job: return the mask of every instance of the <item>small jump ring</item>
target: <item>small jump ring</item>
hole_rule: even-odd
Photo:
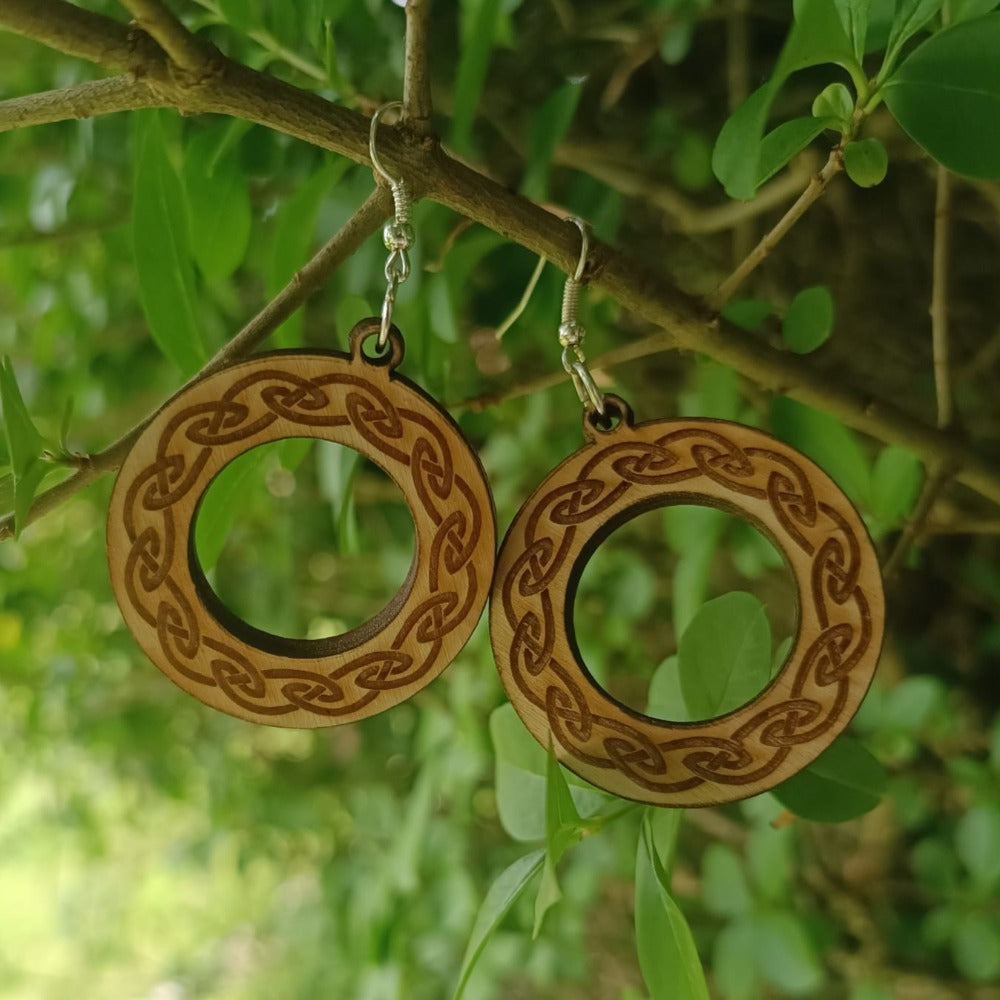
[[[574,274],[572,280],[577,283],[581,282],[585,271],[590,249],[589,234],[589,225],[582,219],[575,216],[569,216],[566,221],[572,223],[579,229],[581,236],[581,251],[577,266]]]
[[[377,130],[381,117],[386,111],[397,108],[402,110],[404,104],[400,101],[391,101],[380,106],[372,116],[370,123],[369,138],[369,153],[372,164],[377,173],[393,187],[398,186],[402,182],[391,176],[385,168],[377,152],[376,146]]]

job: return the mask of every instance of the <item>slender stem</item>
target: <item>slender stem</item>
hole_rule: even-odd
[[[388,216],[391,209],[391,197],[385,189],[377,188],[343,227],[295,274],[284,288],[256,315],[191,379],[180,388],[173,398],[196,381],[248,356],[321,286],[339,265],[354,253]],[[24,523],[33,523],[103,476],[116,471],[157,411],[151,413],[107,448],[93,455],[81,457],[76,471],[65,480],[36,497]],[[0,540],[13,536],[13,514],[0,518]]]
[[[937,172],[932,263],[932,293],[930,306],[933,364],[937,406],[937,426],[944,431],[953,424],[953,410],[949,356],[948,276],[950,251],[951,178],[948,170],[939,164]],[[903,531],[884,568],[884,577],[889,578],[902,566],[911,547],[919,542],[934,503],[956,471],[954,463],[943,457],[925,484],[913,514]]]
[[[495,339],[499,342],[517,320],[521,316],[528,305],[547,262],[544,257],[540,257],[525,289],[517,305],[499,325],[495,331]]]
[[[950,247],[951,179],[948,169],[939,165],[937,170],[932,273],[932,295],[930,308],[934,373],[937,405],[937,426],[943,429],[951,426],[953,419],[952,392],[949,359],[948,270]]]
[[[405,10],[406,20],[405,61],[403,99],[405,118],[412,130],[417,134],[425,137],[431,134],[432,107],[429,65],[430,42],[429,31],[431,0],[408,0]]]
[[[831,180],[843,170],[843,156],[841,147],[837,146],[831,152],[826,164],[811,180],[806,189],[780,220],[762,239],[754,249],[738,266],[705,300],[713,311],[721,310],[743,283],[773,250],[795,224],[823,194]]]
[[[114,112],[159,106],[169,104],[143,82],[122,74],[101,80],[89,81],[67,88],[43,92],[0,102],[0,133],[19,128],[52,123],[69,119],[81,119]]]
[[[911,518],[904,528],[891,554],[884,564],[882,571],[885,580],[891,580],[902,566],[913,545],[918,541],[923,531],[923,527],[934,505],[944,488],[954,475],[956,470],[955,464],[942,456],[933,475],[929,477],[925,483]]]

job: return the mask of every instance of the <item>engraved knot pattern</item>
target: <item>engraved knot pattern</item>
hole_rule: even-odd
[[[883,599],[875,554],[857,513],[825,474],[800,454],[762,432],[721,421],[702,420],[623,424],[564,461],[523,506],[501,550],[495,582],[491,626],[498,666],[509,696],[529,729],[544,746],[551,732],[563,763],[593,783],[619,795],[658,804],[694,805],[738,799],[773,786],[812,760],[849,721],[869,685],[881,647]],[[799,630],[789,657],[775,681],[757,699],[719,719],[687,724],[665,722],[626,710],[595,686],[574,652],[571,608],[564,605],[584,565],[588,540],[619,525],[640,510],[669,503],[707,504],[742,515],[763,528],[782,549],[799,588]]]
[[[195,385],[160,414],[128,459],[117,481],[109,521],[109,555],[116,592],[125,617],[151,659],[184,689],[217,708],[245,718],[280,725],[328,725],[372,715],[405,699],[440,673],[469,637],[484,606],[489,583],[472,557],[479,547],[496,544],[492,506],[478,463],[453,423],[414,387],[382,367],[345,356],[288,353],[245,363]],[[376,630],[364,627],[342,638],[337,650],[293,655],[261,648],[230,631],[212,615],[199,599],[189,563],[189,538],[197,502],[219,470],[239,454],[263,443],[293,436],[325,438],[357,449],[385,469],[404,493],[417,527],[416,566],[397,611]],[[287,643],[317,649],[321,643]]]

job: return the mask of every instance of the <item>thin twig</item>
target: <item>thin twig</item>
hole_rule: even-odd
[[[750,91],[750,44],[748,0],[735,0],[726,23],[727,92],[730,114],[748,98]],[[742,218],[734,227],[732,234],[732,246],[733,260],[741,261],[751,253],[756,233],[751,217]]]
[[[527,285],[517,305],[497,327],[494,334],[497,341],[500,341],[517,320],[521,316],[528,305],[547,262],[544,257],[540,257],[534,269]]]
[[[426,137],[431,135],[432,113],[429,61],[430,48],[429,31],[431,0],[408,0],[405,10],[406,16],[405,63],[403,87],[404,116],[410,128],[418,135]]]
[[[211,75],[213,65],[217,62],[218,54],[214,47],[192,34],[161,0],[119,0],[133,16],[136,24],[159,44],[175,66],[196,78]]]
[[[910,520],[904,527],[892,552],[883,565],[882,574],[886,581],[891,580],[902,566],[912,547],[918,540],[923,531],[923,526],[936,501],[944,488],[955,474],[956,467],[951,461],[943,460],[938,463],[934,473],[925,482]]]
[[[71,87],[0,101],[0,133],[23,127],[28,127],[72,119],[82,119],[109,113],[144,108],[165,106],[169,103],[159,96],[143,82],[123,74],[109,78],[81,83]]]
[[[345,225],[293,276],[285,287],[227,343],[217,353],[198,373],[185,383],[171,399],[195,382],[249,355],[315,292],[320,288],[341,263],[353,254],[390,214],[391,198],[388,191],[380,187],[373,192]],[[153,412],[104,450],[82,458],[76,471],[65,480],[36,497],[24,524],[33,523],[103,476],[116,471],[157,410]],[[0,518],[0,541],[13,535],[13,514]]]
[[[762,239],[754,249],[738,266],[705,300],[713,311],[721,310],[746,279],[760,264],[794,225],[821,196],[832,179],[843,170],[843,156],[841,147],[837,146],[831,152],[826,164],[812,179],[803,193],[779,221]]]
[[[782,205],[799,195],[813,173],[804,163],[812,158],[811,154],[795,161],[788,170],[759,188],[753,199],[745,202],[731,201],[708,207],[698,205],[654,176],[630,163],[619,162],[593,143],[569,141],[559,145],[553,155],[555,163],[577,169],[584,163],[587,174],[629,197],[640,197],[667,214],[676,230],[685,234],[707,234],[724,231]]]
[[[630,345],[637,358],[672,347],[696,351],[733,368],[765,389],[783,392],[883,441],[909,447],[929,466],[950,455],[960,468],[957,479],[1000,505],[1000,471],[953,433],[944,432],[910,416],[895,405],[855,389],[842,377],[831,379],[808,360],[768,346],[712,313],[703,302],[681,292],[664,275],[594,240],[589,279],[591,286],[607,292],[637,317],[666,331]],[[191,86],[172,75],[161,50],[131,36],[122,24],[58,0],[4,0],[0,7],[0,26],[118,70],[134,72],[150,82],[180,110],[233,115],[367,164],[369,119],[312,94],[224,58],[219,72],[206,86]],[[578,242],[564,220],[442,152],[396,129],[386,131],[380,153],[388,168],[412,180],[416,197],[427,197],[482,224],[571,273],[577,264]],[[838,159],[824,170],[840,170]]]
[[[932,295],[930,307],[934,374],[937,404],[937,427],[944,429],[951,426],[953,417],[951,380],[949,362],[948,268],[949,270],[951,193],[950,172],[940,164],[937,171],[933,247]]]
[[[953,417],[949,354],[948,276],[950,252],[950,215],[951,195],[950,174],[945,167],[939,165],[937,175],[934,222],[932,266],[932,293],[930,307],[934,375],[937,404],[937,426],[944,431],[951,426]],[[902,532],[893,551],[884,567],[884,575],[888,580],[903,565],[911,547],[919,543],[924,531],[924,526],[936,500],[956,470],[950,461],[942,460],[925,483],[912,516]]]

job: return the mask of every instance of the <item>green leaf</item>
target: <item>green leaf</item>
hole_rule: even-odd
[[[799,0],[795,4],[795,21],[783,47],[773,76],[752,94],[725,122],[714,147],[712,161],[713,170],[731,198],[750,199],[762,179],[762,140],[770,106],[785,80],[792,73],[810,66],[831,62],[850,67],[859,72],[853,50],[835,6],[827,0]],[[788,144],[791,135],[771,139],[770,160],[774,161],[779,138],[784,146]]]
[[[835,82],[827,86],[814,100],[811,107],[811,112],[814,117],[820,119],[832,119],[842,128],[846,127],[854,113],[854,100],[849,90],[843,83]]]
[[[27,410],[9,357],[5,356],[0,360],[0,406],[2,406],[6,444],[14,477],[24,475],[33,462],[39,458],[44,447],[44,443]]]
[[[772,403],[771,427],[777,436],[806,454],[832,477],[851,500],[860,505],[867,505],[871,487],[871,476],[868,460],[852,431],[834,417],[786,397],[776,397]]]
[[[307,261],[314,239],[320,206],[331,188],[343,175],[351,165],[349,161],[341,160],[326,164],[299,187],[277,211],[271,246],[271,255],[266,287],[268,295],[274,297]],[[303,313],[300,309],[275,330],[273,338],[275,345],[282,348],[298,346],[302,341]]]
[[[681,688],[692,719],[711,719],[735,709],[749,701],[765,687],[770,677],[771,647],[770,627],[764,606],[751,594],[736,591],[714,599],[702,606],[681,638],[678,654]]]
[[[545,850],[537,850],[517,860],[501,873],[492,884],[477,914],[463,960],[453,1000],[460,1000],[463,994],[469,978],[489,938],[537,873],[541,870],[545,856]]]
[[[554,91],[531,116],[528,132],[528,145],[522,191],[527,197],[537,200],[543,200],[548,197],[549,176],[554,150],[568,132],[583,90],[583,84],[571,82]]]
[[[896,10],[886,45],[886,54],[878,78],[883,81],[891,72],[897,61],[902,47],[908,40],[924,28],[941,8],[943,0],[901,0]]]
[[[580,815],[574,803],[564,774],[550,743],[547,758],[546,785],[546,833],[548,850],[557,864],[570,844],[579,838],[581,822]]]
[[[791,828],[773,828],[769,824],[753,827],[747,837],[746,851],[747,869],[752,881],[763,896],[772,901],[780,901],[786,898],[792,877],[794,863],[792,855],[793,843]],[[769,795],[768,799],[780,810],[780,804]]]
[[[879,454],[874,464],[871,483],[871,509],[881,523],[887,527],[896,526],[910,516],[918,498],[923,479],[923,467],[921,461],[911,452],[903,447],[890,445],[885,447]]]
[[[227,135],[216,130],[205,130],[196,134],[186,147],[183,172],[187,198],[192,249],[195,261],[208,281],[222,281],[229,277],[243,260],[248,245],[251,225],[251,207],[247,181],[238,161],[236,148],[226,143]]]
[[[773,789],[773,794],[790,811],[803,818],[820,822],[835,823],[853,819],[871,810],[880,803],[886,789],[887,777],[883,767],[862,744],[842,734],[814,762]]]
[[[713,843],[706,848],[701,861],[702,900],[707,910],[714,915],[727,918],[741,916],[751,909],[752,899],[745,875],[741,858],[729,847],[720,843]]]
[[[256,488],[262,485],[261,469],[269,453],[267,445],[250,450],[222,468],[203,495],[196,512],[195,527],[195,543],[199,564],[204,572],[208,572],[216,563],[223,549],[231,527],[239,515],[245,512],[253,499]]]
[[[536,900],[533,931],[533,937],[537,937],[547,911],[563,897],[557,880],[556,869],[567,849],[583,837],[583,825],[561,767],[550,743],[547,758],[546,781],[546,857],[542,881]]]
[[[871,5],[871,0],[835,0],[844,27],[853,48],[855,58],[860,63],[865,53],[865,45],[867,32],[869,9]]]
[[[707,984],[691,931],[683,914],[671,895],[666,876],[653,844],[648,818],[643,823],[638,843],[635,879],[635,916],[637,948],[639,963],[651,1000],[709,1000]]]
[[[678,657],[672,656],[664,660],[657,668],[650,681],[646,713],[656,718],[679,722],[691,721],[681,690]]]
[[[765,319],[774,313],[774,306],[767,299],[736,299],[726,305],[721,311],[722,316],[739,327],[749,332],[755,332],[760,329]]]
[[[980,178],[1000,179],[1000,74],[997,69],[997,54],[1000,49],[1000,12],[955,25],[932,36],[909,56],[883,87],[885,102],[903,129],[938,162],[957,173]]]
[[[803,289],[796,294],[788,308],[782,323],[782,333],[786,346],[795,353],[804,354],[815,350],[827,340],[832,332],[834,320],[834,302],[829,289],[822,284]]]
[[[976,806],[964,813],[957,824],[955,832],[955,845],[958,856],[976,883],[985,888],[993,888],[1000,880],[1000,808],[993,804]]]
[[[0,406],[2,410],[4,425],[4,435],[11,468],[13,495],[14,531],[17,536],[23,528],[35,495],[42,480],[50,468],[41,458],[44,441],[34,424],[26,408],[10,359],[5,356],[0,361]]]
[[[962,975],[972,980],[981,981],[991,980],[1000,975],[1000,928],[995,921],[982,914],[971,912],[962,916],[957,922],[951,943],[951,952],[956,966]]]
[[[491,54],[495,44],[501,7],[500,0],[461,0],[461,53],[453,92],[455,96],[451,134],[451,145],[460,151],[468,151],[471,140],[472,126],[486,79]]]
[[[950,19],[952,24],[982,16],[996,9],[1000,0],[951,0],[949,7]]]
[[[133,187],[132,226],[134,254],[141,299],[152,336],[163,354],[187,376],[202,366],[207,356],[198,315],[194,273],[188,225],[188,213],[182,185],[172,166],[158,111],[142,111],[135,114],[135,163]]]
[[[728,197],[745,200],[752,198],[758,184],[760,147],[769,109],[779,86],[772,78],[756,90],[731,114],[722,127],[713,149],[712,168],[716,177],[722,184]]]
[[[755,1000],[760,994],[760,988],[757,958],[757,944],[754,919],[750,917],[727,923],[717,935],[713,946],[712,967],[714,978],[725,1000]]]
[[[779,911],[761,913],[757,921],[755,930],[758,964],[762,974],[784,993],[793,996],[803,996],[816,990],[823,984],[825,977],[814,947],[800,919],[792,913]]]
[[[793,119],[779,125],[762,139],[759,149],[757,172],[755,186],[761,185],[786,165],[792,157],[796,155],[825,130],[839,127],[839,121],[833,118],[817,118],[810,115]]]
[[[515,839],[523,841],[539,840],[546,836],[546,777],[548,764],[546,751],[537,743],[524,726],[509,702],[492,711],[490,718],[490,732],[495,754],[495,775],[497,806],[500,821],[507,833]],[[566,776],[574,804],[583,817],[592,817],[608,802],[609,797],[571,773]]]
[[[873,137],[848,143],[843,152],[845,170],[850,179],[857,185],[864,188],[875,186],[884,180],[888,167],[888,153],[881,142]]]

